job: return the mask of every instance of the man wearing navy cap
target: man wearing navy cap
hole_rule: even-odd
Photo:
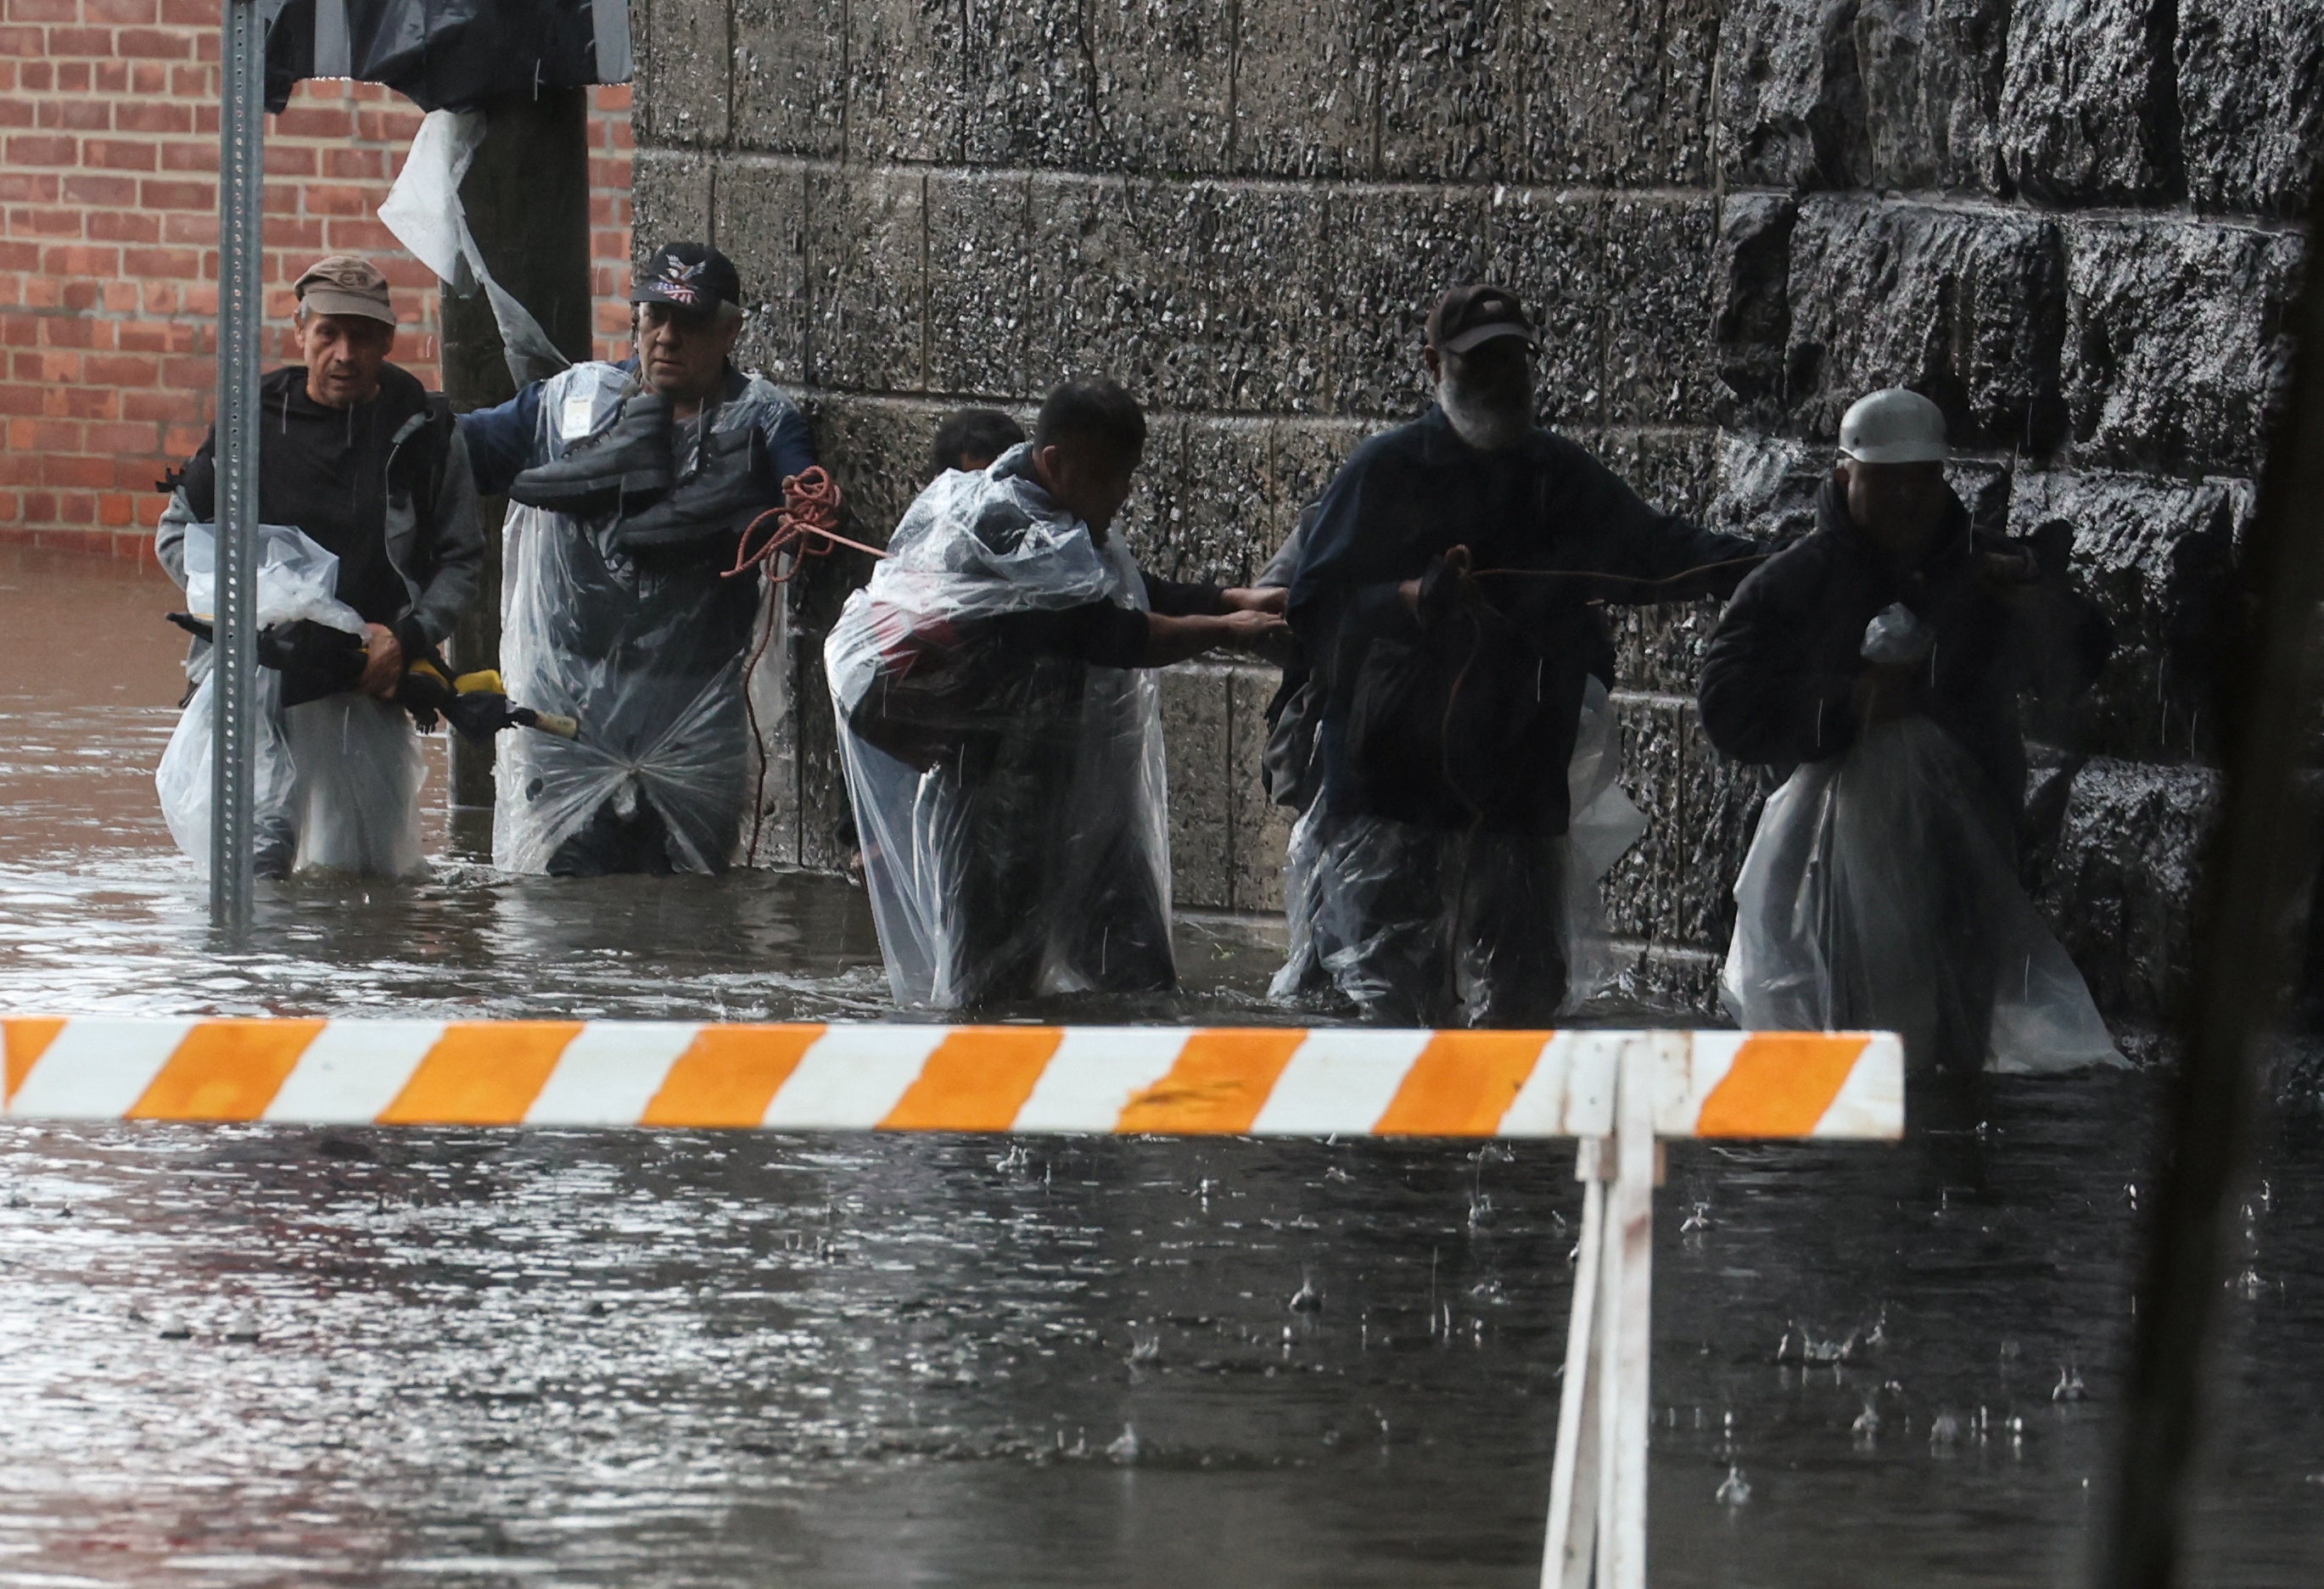
[[[1638,819],[1610,783],[1612,648],[1599,607],[1728,593],[1758,548],[1652,510],[1588,452],[1536,423],[1534,322],[1518,298],[1502,287],[1473,284],[1446,292],[1428,318],[1423,357],[1437,401],[1421,418],[1364,442],[1338,473],[1320,504],[1292,582],[1287,615],[1323,691],[1320,792],[1295,830],[1286,886],[1294,953],[1276,988],[1279,997],[1334,990],[1370,1019],[1398,1024],[1542,1025],[1566,999],[1573,930],[1610,855],[1576,856],[1568,820],[1630,842]]]
[[[738,847],[752,754],[747,675],[753,665],[779,666],[780,646],[759,646],[776,615],[761,605],[781,599],[754,576],[729,578],[743,528],[784,501],[784,482],[816,464],[807,420],[790,399],[761,377],[735,369],[729,357],[743,322],[739,273],[721,252],[685,241],[654,250],[632,283],[634,356],[619,363],[584,363],[459,421],[482,493],[508,495],[503,671],[520,699],[580,722],[577,740],[500,747],[494,860],[507,869],[562,875],[724,870]]]

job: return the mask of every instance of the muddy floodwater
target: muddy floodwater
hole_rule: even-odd
[[[1536,1575],[1579,1196],[1564,1145],[879,1138],[581,1131],[512,1133],[0,1125],[0,1584],[1527,1585]],[[1888,1147],[1674,1146],[1657,1211],[1650,1563],[1657,1585],[2010,1585],[2078,1582],[2122,1394],[2139,1199],[2157,1088],[2139,1074],[1999,1085],[1981,1127]],[[505,880],[469,859],[418,886],[264,885],[252,948],[214,952],[200,886],[168,844],[150,782],[180,687],[161,581],[21,555],[0,568],[0,1006],[8,1011],[780,1018],[887,1014],[862,896],[827,878]],[[2200,1502],[2197,1583],[2310,1584],[2324,1541],[2324,1133],[2298,1108],[2279,1127],[2249,1209],[2219,1356],[2221,1426]],[[1199,922],[1185,928],[1186,1001],[1077,1009],[1081,1019],[1265,1020],[1266,934]]]

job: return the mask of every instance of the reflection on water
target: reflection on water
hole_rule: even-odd
[[[1578,1200],[1563,1146],[1114,1142],[26,1125],[0,1127],[0,1584],[1526,1584],[1536,1569]],[[2153,1088],[2135,1076],[2003,1085],[1986,1131],[1893,1148],[1674,1147],[1656,1260],[1654,1560],[1663,1585],[2070,1583],[2122,1382],[2127,1271]],[[19,566],[2,571],[0,1008],[813,1016],[877,1012],[883,997],[861,896],[824,879],[503,881],[469,864],[418,886],[294,884],[268,892],[250,953],[208,953],[199,888],[167,848],[149,783],[175,700],[162,587]],[[2205,1583],[2304,1583],[2324,1538],[2324,1333],[2317,1144],[2281,1147],[2251,1209],[2229,1341],[2236,1424],[2205,1499]],[[1201,1015],[1254,1017],[1265,948],[1222,929],[1188,940]]]

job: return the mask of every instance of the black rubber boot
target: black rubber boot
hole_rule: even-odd
[[[641,510],[626,511],[614,537],[616,543],[630,547],[665,546],[742,528],[752,515],[780,503],[781,494],[766,480],[758,452],[756,428],[747,426],[724,432],[715,432],[702,443],[700,466],[657,501]]]
[[[562,456],[520,473],[508,489],[511,500],[525,505],[582,516],[601,512],[616,505],[644,505],[670,489],[674,474],[670,447],[671,406],[667,398],[648,390],[627,397],[614,420],[603,430],[576,443]]]

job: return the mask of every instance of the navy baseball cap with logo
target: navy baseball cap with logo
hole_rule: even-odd
[[[704,243],[679,242],[659,247],[648,257],[635,276],[630,303],[658,303],[707,312],[722,303],[741,304],[740,277],[733,264],[720,252]]]
[[[1427,322],[1427,343],[1441,352],[1462,354],[1486,342],[1504,337],[1517,338],[1537,352],[1539,345],[1536,329],[1520,300],[1508,289],[1489,283],[1453,288],[1438,301]]]

